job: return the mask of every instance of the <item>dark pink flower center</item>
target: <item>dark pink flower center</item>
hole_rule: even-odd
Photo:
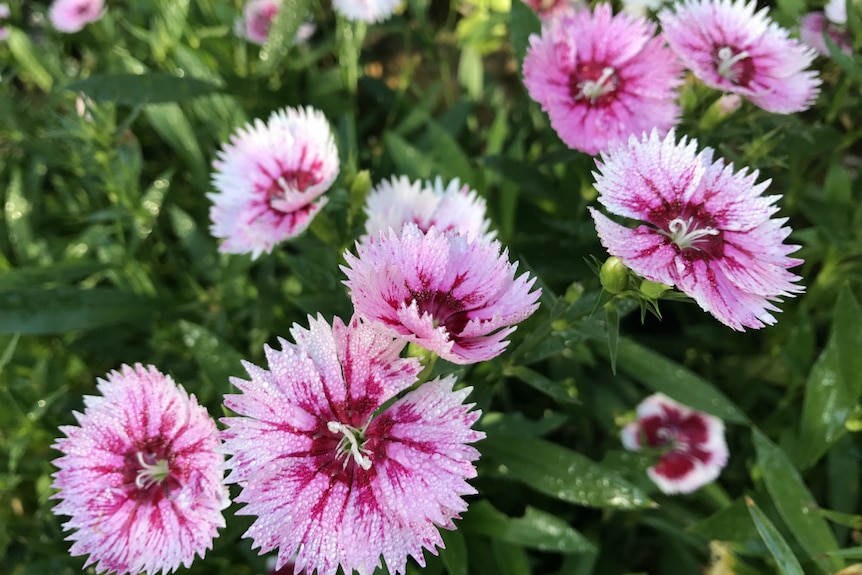
[[[182,487],[175,465],[176,461],[174,456],[167,448],[162,438],[155,438],[141,443],[124,455],[123,479],[125,487],[130,490],[130,497],[137,500],[150,499],[157,501]]]
[[[590,106],[601,107],[611,104],[615,99],[615,92],[621,88],[622,82],[614,68],[604,63],[596,62],[582,62],[570,73],[569,82],[569,93],[574,101],[586,101]]]
[[[713,58],[716,66],[716,70],[719,75],[736,85],[746,87],[750,84],[753,79],[755,74],[755,70],[753,62],[747,51],[743,50],[737,51],[729,46],[715,46]]]
[[[706,464],[712,459],[712,454],[702,447],[709,441],[709,429],[706,421],[700,413],[693,413],[683,416],[682,412],[669,406],[663,406],[663,414],[646,417],[639,421],[642,434],[641,438],[644,444],[653,447],[665,447],[669,450],[661,456],[656,472],[670,479],[680,479],[693,469],[696,460]]]
[[[415,301],[420,313],[427,313],[432,316],[435,326],[443,326],[453,339],[462,332],[469,320],[464,303],[453,296],[451,292],[442,292],[434,290],[424,290],[416,292],[411,291],[410,298],[405,302]]]
[[[279,209],[279,202],[284,200],[289,192],[295,191],[304,192],[311,186],[319,183],[323,180],[319,162],[312,166],[312,170],[297,170],[285,171],[277,178],[272,183],[266,192],[270,205],[275,209]]]
[[[649,221],[659,227],[660,233],[668,238],[682,255],[692,259],[719,258],[723,253],[723,242],[722,233],[712,215],[701,205],[697,206],[681,205],[678,201],[670,204],[666,203],[650,212]]]

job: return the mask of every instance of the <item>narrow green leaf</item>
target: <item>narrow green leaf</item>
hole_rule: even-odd
[[[152,313],[154,306],[152,302],[132,294],[108,288],[79,289],[67,288],[41,289],[28,288],[24,289],[0,290],[0,333],[49,334],[93,328],[142,318]]]
[[[788,544],[766,515],[759,509],[751,498],[746,497],[746,502],[750,515],[761,538],[777,563],[780,572],[784,575],[804,575],[801,565]]]
[[[384,141],[387,151],[396,165],[399,172],[404,174],[412,179],[421,178],[429,178],[433,170],[433,161],[426,155],[422,153],[400,136],[391,131],[384,132]]]
[[[710,540],[744,543],[756,540],[760,535],[753,522],[744,499],[740,498],[712,515],[700,521],[689,528],[691,532]]]
[[[94,273],[109,268],[107,264],[95,262],[66,262],[50,266],[38,266],[17,268],[4,272],[0,272],[0,289],[10,289],[54,283],[60,284],[72,282],[88,276]]]
[[[535,12],[521,0],[513,0],[510,15],[510,30],[512,49],[520,67],[522,67],[529,43],[529,36],[532,34],[541,34],[541,22]]]
[[[457,177],[465,184],[473,181],[473,171],[468,157],[459,144],[447,131],[436,122],[430,122],[427,133],[431,141],[432,147],[429,153],[437,165],[435,172],[449,179]]]
[[[146,107],[144,111],[150,123],[157,132],[177,154],[181,158],[188,164],[194,177],[202,188],[207,187],[208,173],[203,154],[198,144],[193,128],[179,106],[174,103],[165,103]]]
[[[816,561],[823,572],[833,572],[841,569],[843,565],[841,561],[821,558],[826,554],[839,548],[833,534],[825,520],[813,511],[817,506],[816,502],[797,471],[785,453],[758,430],[753,429],[753,439],[764,483],[781,516],[799,543],[812,559]]]
[[[171,102],[180,102],[220,91],[217,85],[194,78],[177,77],[163,72],[151,72],[142,74],[117,74],[93,76],[64,86],[66,90],[78,93],[82,92],[95,101],[112,102],[131,106]]]
[[[51,75],[39,59],[32,43],[29,37],[24,31],[12,26],[7,28],[8,32],[7,44],[14,57],[20,64],[25,73],[30,76],[39,88],[45,92],[50,91],[53,83],[53,79]]]
[[[552,412],[545,410],[542,415],[542,419],[536,420],[529,419],[519,412],[506,413],[485,411],[477,426],[491,435],[543,436],[564,424],[569,419],[566,414]]]
[[[577,453],[555,444],[540,439],[509,436],[496,436],[485,439],[479,446],[483,454],[501,464],[498,470],[504,475],[512,477],[549,496],[576,504],[600,508],[619,509],[629,509],[649,507],[655,505],[642,491],[623,479],[620,475]]]
[[[471,45],[467,44],[462,48],[458,68],[458,80],[473,100],[479,100],[482,95],[484,83],[484,68],[481,56],[477,50]]]
[[[617,360],[620,370],[655,391],[663,393],[685,405],[709,413],[729,422],[738,423],[748,423],[748,417],[720,391],[711,384],[686,368],[638,344],[624,338],[619,340]],[[597,346],[597,351],[604,352],[603,346]]]
[[[267,39],[260,52],[260,58],[264,65],[264,71],[269,74],[275,71],[294,45],[296,34],[300,26],[310,13],[311,0],[283,0],[273,21]]]
[[[30,261],[35,259],[35,245],[33,239],[33,232],[30,220],[33,207],[25,192],[21,170],[16,168],[12,170],[9,182],[5,192],[5,220],[9,241],[20,261]]]
[[[844,386],[851,401],[855,403],[862,394],[862,340],[862,309],[847,285],[840,291],[833,315],[833,324],[831,337],[835,340],[838,356],[838,361]]]
[[[529,559],[524,549],[518,546],[496,540],[492,540],[491,545],[497,566],[496,574],[501,575],[530,575],[531,572]]]
[[[460,530],[445,530],[439,530],[445,546],[440,552],[440,555],[446,570],[449,575],[468,575],[468,552],[464,537]]]
[[[528,506],[522,518],[512,518],[497,510],[487,501],[472,502],[470,508],[460,525],[462,529],[525,547],[545,551],[570,554],[577,553],[593,553],[597,551],[595,546],[565,521],[553,515]]]
[[[613,302],[609,302],[604,306],[605,316],[605,321],[607,330],[608,350],[612,373],[616,375],[617,361],[617,355],[619,340],[619,332],[620,314]]]
[[[851,547],[830,552],[827,554],[831,557],[836,557],[846,559],[858,560],[862,560],[862,547]]]
[[[815,463],[846,431],[845,423],[850,415],[854,404],[847,395],[840,371],[837,347],[835,340],[830,340],[813,367],[807,381],[801,423],[800,442],[798,446],[798,461],[804,467],[808,467]]]
[[[504,375],[514,377],[526,383],[535,389],[549,396],[562,403],[571,404],[577,403],[577,389],[572,385],[566,385],[553,381],[539,373],[525,366],[518,366],[505,369]]]

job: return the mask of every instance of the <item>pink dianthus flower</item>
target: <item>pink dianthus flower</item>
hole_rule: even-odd
[[[298,235],[306,229],[315,215],[326,204],[326,198],[319,198],[332,185],[339,171],[339,158],[329,124],[321,112],[310,107],[296,109],[286,108],[273,112],[265,124],[259,119],[239,130],[223,148],[214,164],[213,184],[218,192],[207,195],[213,202],[210,212],[212,223],[211,232],[216,237],[224,239],[219,251],[230,253],[250,253],[255,258],[265,251],[269,252],[275,244]]]
[[[647,279],[676,287],[696,301],[700,307],[733,329],[756,328],[776,322],[770,311],[781,311],[769,302],[804,291],[804,287],[793,283],[801,278],[786,270],[803,262],[787,256],[800,247],[782,243],[792,230],[782,226],[787,220],[770,218],[779,210],[774,205],[780,196],[762,196],[770,181],[755,184],[759,172],[736,172],[721,159],[713,160],[713,149],[707,147],[697,155],[697,140],[676,142],[673,130],[663,140],[654,130],[651,135],[615,145],[596,162],[600,173],[594,173],[600,202],[612,213],[646,222],[634,229],[616,223],[590,207],[600,240],[609,253],[618,257],[631,269]]]
[[[333,8],[341,15],[349,20],[371,23],[380,22],[388,19],[403,2],[403,0],[333,0]]]
[[[70,551],[73,556],[88,554],[85,566],[96,563],[96,571],[123,574],[172,572],[182,565],[189,567],[197,554],[203,556],[224,523],[221,511],[229,502],[222,469],[224,458],[217,450],[219,442],[215,423],[197,401],[171,379],[154,368],[137,365],[133,368],[125,365],[97,382],[101,397],[85,396],[85,412],[74,414],[80,426],[64,426],[60,428],[66,437],[58,439],[54,447],[65,455],[53,461],[57,470],[53,487],[61,491],[51,497],[61,500],[52,512],[72,517],[63,528],[77,530],[67,538],[74,542]]]
[[[62,33],[73,33],[82,30],[85,25],[101,19],[105,12],[104,0],[55,0],[49,10],[48,17],[53,27]]]
[[[675,91],[681,84],[681,67],[661,38],[655,36],[656,26],[645,19],[625,14],[612,15],[610,4],[599,4],[592,13],[585,8],[570,15],[563,15],[543,24],[541,36],[531,35],[528,52],[523,65],[524,81],[531,98],[542,105],[542,109],[548,112],[552,126],[564,143],[570,147],[591,154],[606,149],[609,143],[656,128],[665,132],[677,123],[680,112]]]
[[[506,249],[501,255],[499,242],[482,237],[470,241],[466,236],[438,231],[433,226],[425,234],[415,224],[407,223],[399,233],[391,229],[370,241],[357,243],[357,256],[347,251],[345,258],[347,265],[341,268],[349,278],[346,282],[356,312],[391,332],[428,350],[453,363],[468,364],[488,360],[502,353],[509,342],[504,339],[515,330],[515,325],[530,316],[537,308],[541,290],[529,291],[536,280],[525,273],[516,279],[517,263],[509,263]]]
[[[726,465],[729,456],[724,434],[724,423],[718,418],[677,403],[661,393],[657,393],[646,398],[637,408],[637,421],[624,426],[621,436],[623,446],[630,451],[640,451],[645,448],[666,448],[657,464],[647,470],[648,475],[665,494],[689,493],[715,480]]]
[[[846,54],[852,54],[852,38],[844,25],[830,21],[822,11],[815,11],[807,14],[800,19],[800,39],[807,45],[813,48],[820,54],[824,56],[831,56],[824,37],[824,33],[841,50]]]
[[[687,67],[705,84],[716,89],[740,94],[762,109],[772,112],[785,114],[804,110],[811,106],[818,95],[820,82],[816,72],[806,70],[815,57],[815,52],[798,41],[788,37],[788,32],[769,19],[766,8],[755,13],[756,1],[736,0],[684,0],[675,6],[675,11],[665,7],[658,15],[667,42]]]
[[[250,0],[243,8],[243,18],[237,22],[237,30],[240,35],[250,42],[258,44],[264,44],[267,40],[272,23],[278,13],[282,3],[281,0]]]
[[[415,383],[421,367],[417,359],[398,357],[404,344],[355,318],[347,326],[337,317],[331,327],[319,316],[307,330],[295,324],[291,331],[295,344],[280,339],[281,351],[265,348],[269,371],[246,363],[251,380],[231,379],[243,394],[225,396],[225,405],[243,417],[224,417],[224,451],[230,455],[228,482],[240,483],[243,491],[236,500],[247,504],[239,513],[258,516],[246,533],[263,554],[278,547],[277,570],[292,561],[296,569],[319,575],[334,575],[340,566],[345,574],[371,575],[383,556],[389,573],[404,574],[408,555],[424,566],[423,548],[433,552],[444,545],[437,528],[455,529],[454,521],[468,508],[462,496],[477,493],[465,480],[474,477],[478,450],[466,444],[481,440],[485,434],[470,429],[481,413],[464,404],[469,388],[453,391],[454,376],[430,381],[405,395],[375,415],[380,407]]]
[[[373,237],[390,228],[400,231],[405,223],[413,222],[424,232],[433,226],[442,231],[453,231],[467,235],[471,239],[481,235],[494,236],[488,232],[490,223],[486,216],[486,201],[467,185],[462,186],[458,178],[452,179],[446,187],[439,176],[433,182],[427,181],[424,186],[419,180],[412,182],[405,176],[382,181],[372,190],[366,201],[365,211],[368,217],[365,228],[368,236]]]

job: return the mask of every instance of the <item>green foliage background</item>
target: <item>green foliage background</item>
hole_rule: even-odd
[[[456,531],[443,533],[447,547],[422,572],[461,574],[716,573],[833,573],[860,560],[860,395],[862,391],[862,310],[859,305],[862,253],[861,58],[817,59],[825,86],[816,107],[800,115],[772,116],[747,103],[731,117],[719,120],[708,111],[718,94],[690,80],[682,94],[685,117],[678,129],[739,166],[759,169],[793,228],[807,293],[783,304],[776,327],[733,333],[691,303],[661,301],[662,320],[640,315],[631,299],[618,298],[608,306],[588,257],[606,258],[585,208],[593,203],[592,158],[564,147],[520,82],[519,63],[539,20],[518,0],[409,0],[403,12],[382,24],[367,27],[336,19],[328,3],[287,0],[268,43],[260,49],[237,38],[231,29],[242,5],[216,0],[145,0],[116,4],[109,0],[107,16],[76,35],[58,35],[46,24],[44,3],[13,4],[10,38],[0,46],[0,310],[0,573],[26,575],[79,573],[84,559],[69,557],[61,523],[51,512],[52,443],[103,375],[123,363],[154,364],[183,384],[218,418],[231,376],[245,376],[240,359],[263,364],[263,348],[309,314],[348,317],[352,312],[338,265],[362,229],[367,186],[389,176],[460,178],[486,197],[498,238],[543,287],[542,308],[518,329],[506,354],[490,362],[464,368],[437,360],[432,373],[457,373],[484,413],[477,495]],[[208,231],[210,165],[219,146],[242,124],[286,105],[321,108],[333,124],[343,166],[326,208],[306,234],[259,259],[221,255]],[[643,474],[655,456],[622,452],[618,433],[638,402],[654,390],[724,418],[732,457],[719,481],[688,496],[664,497]],[[250,519],[232,515],[213,550],[188,572],[234,575],[265,573],[265,562],[240,538]],[[779,0],[772,17],[788,27],[815,2]],[[310,43],[294,47],[289,42],[306,12],[319,26]],[[851,8],[849,26],[862,46],[859,12]]]

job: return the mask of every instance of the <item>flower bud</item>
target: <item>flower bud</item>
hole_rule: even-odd
[[[628,269],[619,257],[613,256],[605,261],[600,270],[599,274],[601,283],[604,289],[608,292],[615,295],[624,292],[628,287]]]
[[[639,287],[639,291],[648,298],[654,300],[659,298],[663,293],[672,287],[659,282],[655,282],[648,280],[643,280]]]

